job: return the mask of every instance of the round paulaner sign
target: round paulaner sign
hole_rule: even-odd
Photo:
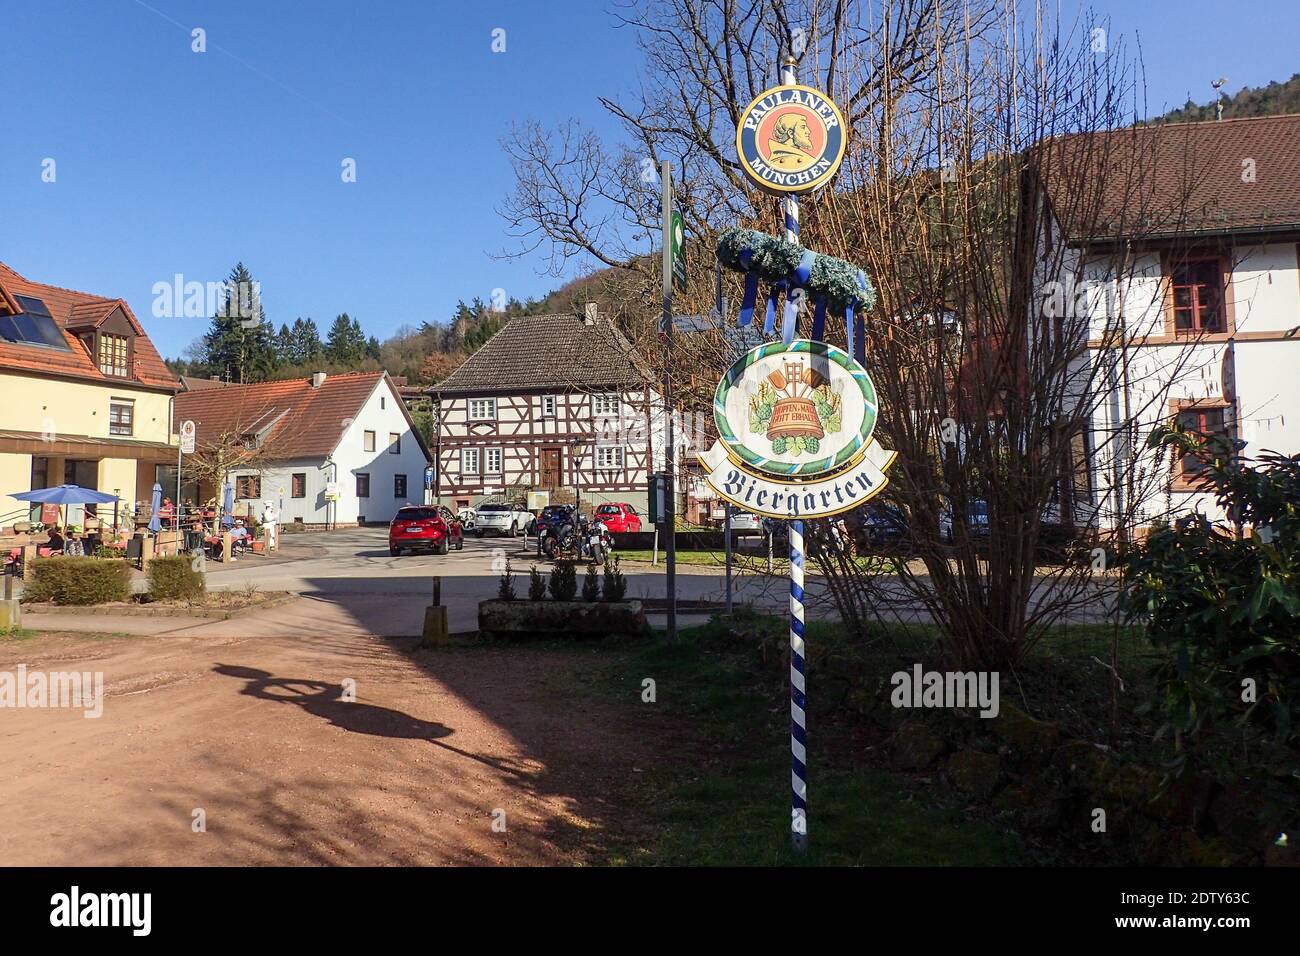
[[[741,165],[747,176],[761,188],[778,193],[807,193],[822,187],[834,176],[844,158],[847,133],[843,117],[837,106],[821,92],[806,86],[792,84],[770,88],[750,103],[742,112],[737,127],[737,151]]]

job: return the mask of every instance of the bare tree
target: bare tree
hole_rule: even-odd
[[[1172,184],[1153,131],[1135,126],[1145,112],[1139,65],[1097,20],[1058,21],[1037,5],[1025,21],[1014,7],[974,1],[738,3],[733,0],[674,0],[629,8],[624,20],[641,34],[647,77],[633,103],[602,100],[629,133],[620,151],[586,134],[547,138],[534,126],[511,146],[520,185],[502,211],[530,244],[620,267],[610,280],[633,305],[622,323],[648,344],[657,268],[648,254],[657,237],[657,160],[668,156],[679,171],[694,268],[684,311],[707,312],[713,303],[710,246],[720,228],[737,224],[776,231],[776,204],[740,178],[732,144],[739,110],[776,79],[778,57],[793,52],[801,74],[835,95],[850,122],[850,152],[834,186],[802,204],[802,244],[863,266],[880,297],[868,324],[868,367],[881,398],[880,440],[899,454],[885,499],[906,518],[905,560],[863,560],[869,538],[859,516],[814,524],[809,534],[826,592],[847,624],[864,635],[874,622],[934,621],[947,657],[966,667],[1015,667],[1060,622],[1106,609],[1114,578],[1091,548],[1121,546],[1134,529],[1157,518],[1168,465],[1136,454],[1140,429],[1165,417],[1170,384],[1193,372],[1195,349],[1142,357],[1144,389],[1132,389],[1134,349],[1164,307],[1161,277],[1149,275],[1150,247],[1185,232],[1199,157],[1187,155]],[[675,392],[704,409],[729,355],[724,337],[696,335],[672,356]],[[827,338],[844,335],[843,323],[831,320]],[[1082,556],[1065,545],[1085,540]]]

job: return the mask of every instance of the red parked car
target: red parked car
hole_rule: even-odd
[[[458,551],[464,548],[464,535],[461,523],[446,507],[430,505],[422,506],[408,506],[401,507],[390,524],[389,531],[390,555],[399,556],[404,551],[425,550],[444,555],[454,546]]]
[[[633,507],[626,503],[612,503],[598,506],[594,513],[594,519],[603,522],[611,533],[635,533],[641,531],[641,519]]]

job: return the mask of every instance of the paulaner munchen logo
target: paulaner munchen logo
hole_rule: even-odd
[[[792,84],[770,88],[750,103],[741,114],[737,127],[737,152],[745,174],[761,188],[778,193],[806,193],[818,189],[833,177],[843,159],[846,146],[846,129],[843,116],[836,105],[821,92],[806,86]]]

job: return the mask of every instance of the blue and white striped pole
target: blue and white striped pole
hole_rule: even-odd
[[[792,520],[789,524],[790,592],[790,639],[791,659],[790,668],[792,787],[791,835],[794,849],[801,853],[806,851],[808,842],[807,805],[806,705],[804,619],[804,524],[802,520]],[[781,200],[786,240],[797,243],[799,236],[799,201],[793,194]],[[782,84],[797,84],[794,57],[787,57],[782,68]]]

